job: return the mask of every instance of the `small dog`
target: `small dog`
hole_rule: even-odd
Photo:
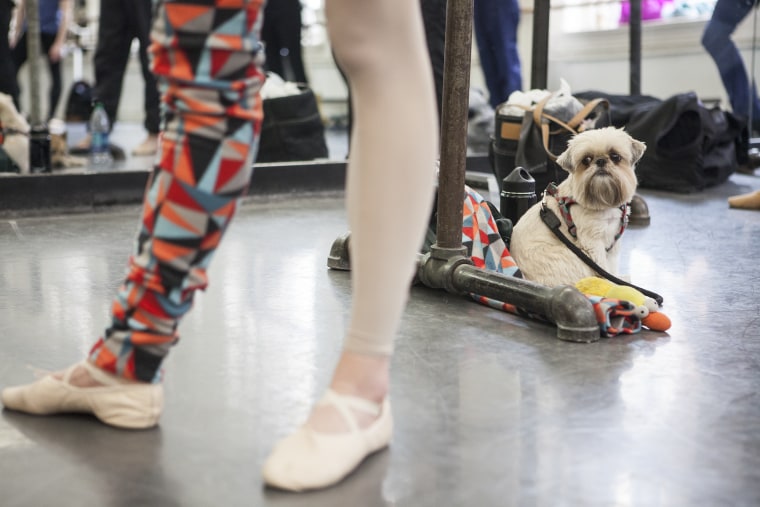
[[[15,163],[19,168],[22,174],[29,174],[29,137],[30,127],[27,121],[17,110],[10,95],[0,93],[0,126],[3,131],[3,138],[2,148]]]
[[[603,269],[617,275],[620,249],[619,238],[626,226],[629,206],[637,187],[637,180],[634,170],[646,148],[644,143],[634,139],[621,129],[607,127],[584,131],[571,139],[566,150],[558,157],[557,164],[570,173],[568,177],[556,187],[547,189],[541,202],[535,204],[520,218],[514,228],[510,243],[510,253],[526,279],[549,286],[573,285],[581,278],[598,275],[556,237],[540,216],[541,207],[545,206],[557,216],[560,222],[560,231]]]

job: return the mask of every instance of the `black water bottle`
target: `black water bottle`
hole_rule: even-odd
[[[29,164],[31,173],[48,173],[52,171],[51,150],[51,138],[47,125],[44,124],[35,125],[30,129],[29,144]]]
[[[519,219],[531,206],[537,202],[537,198],[535,190],[535,181],[528,171],[521,167],[516,167],[512,172],[503,179],[500,203],[500,210],[502,215],[510,220],[514,226]]]

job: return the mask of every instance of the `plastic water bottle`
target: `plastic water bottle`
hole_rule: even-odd
[[[109,166],[112,161],[109,145],[109,137],[110,125],[108,116],[101,102],[97,102],[91,115],[89,123],[91,139],[90,158],[91,165],[99,167]]]

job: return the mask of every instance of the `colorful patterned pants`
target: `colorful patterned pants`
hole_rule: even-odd
[[[131,379],[154,382],[159,376],[161,362],[178,338],[177,325],[182,316],[191,308],[194,292],[207,286],[206,269],[234,213],[238,199],[245,193],[250,179],[262,120],[262,110],[259,92],[265,78],[261,68],[263,56],[259,38],[263,0],[166,0],[158,6],[152,32],[153,71],[159,78],[162,93],[163,131],[155,166],[145,193],[140,230],[134,255],[130,258],[127,276],[112,305],[112,321],[104,336],[93,347],[89,359],[103,370]]]

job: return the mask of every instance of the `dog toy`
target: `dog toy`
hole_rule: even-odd
[[[640,317],[643,325],[652,330],[657,331],[665,331],[671,327],[670,319],[663,313],[659,311],[659,306],[655,300],[646,296],[636,289],[628,286],[620,285],[615,284],[605,279],[597,277],[587,277],[576,282],[575,287],[584,294],[627,301],[635,305],[636,311]]]
[[[671,328],[671,322],[669,318],[663,313],[659,311],[655,311],[657,312],[652,312],[646,317],[642,319],[642,325],[643,325],[651,330],[656,331],[664,332]]]

